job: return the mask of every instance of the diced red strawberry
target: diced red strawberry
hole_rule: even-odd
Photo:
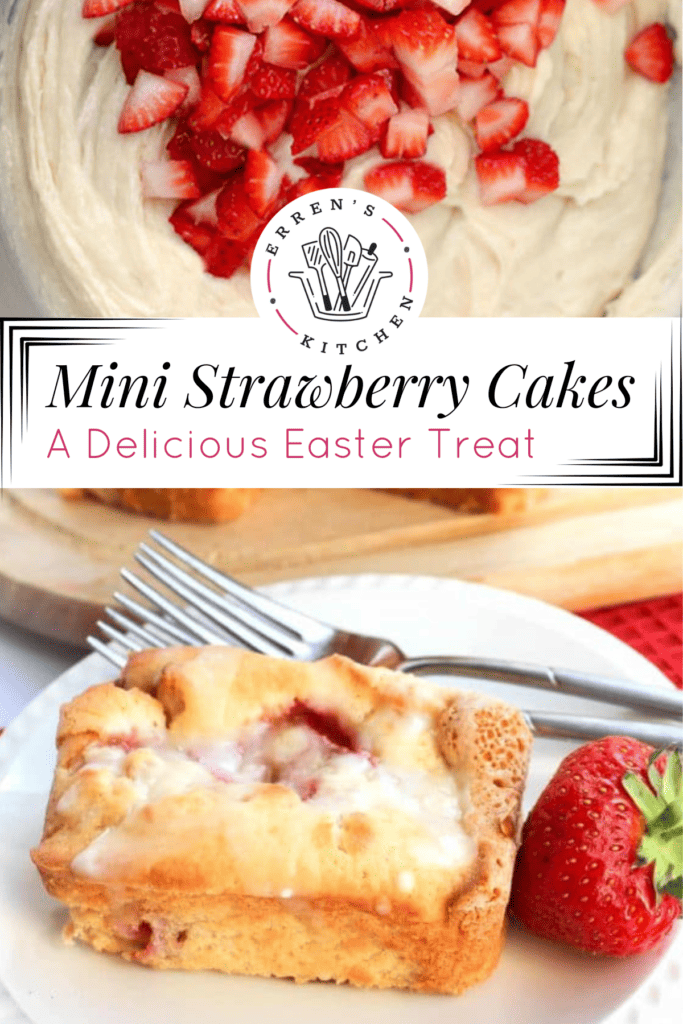
[[[446,194],[446,179],[444,169],[422,161],[410,162],[397,161],[392,163],[378,165],[365,175],[364,184],[368,191],[385,199],[398,209],[408,213],[417,213],[443,200]]]
[[[522,193],[515,197],[518,201],[527,204],[537,200],[557,189],[559,185],[559,159],[552,147],[540,140],[526,138],[518,141],[512,149],[512,153],[523,160],[525,177],[525,187]]]
[[[482,204],[487,206],[519,199],[524,193],[527,185],[524,159],[521,155],[505,151],[497,151],[492,153],[481,153],[475,159],[475,166],[479,184],[479,193]]]
[[[345,109],[340,109],[337,113],[334,123],[319,135],[316,141],[317,154],[320,160],[326,163],[337,163],[345,161],[366,152],[373,143],[374,139],[369,129]]]
[[[409,0],[356,0],[356,4],[378,13],[389,13],[404,8],[409,5]]]
[[[226,174],[243,166],[246,159],[246,152],[244,148],[233,141],[225,138],[216,131],[210,130],[193,133],[189,141],[189,146],[196,160],[209,170],[218,174]]]
[[[344,163],[332,164],[323,162],[314,157],[302,157],[295,160],[295,164],[301,167],[312,177],[326,183],[318,187],[336,187],[340,185],[343,177]]]
[[[639,74],[653,82],[663,83],[669,80],[673,71],[674,61],[674,53],[672,43],[663,24],[659,23],[652,23],[642,30],[635,36],[625,51],[625,58],[630,67]]]
[[[432,74],[426,78],[420,78],[411,74],[409,82],[418,98],[420,106],[424,106],[432,116],[438,116],[454,109],[456,105],[459,92],[459,76],[455,67],[446,67],[440,71]]]
[[[245,264],[246,259],[247,247],[245,243],[232,241],[217,233],[203,255],[207,272],[217,277],[230,278]]]
[[[139,71],[144,70],[161,76],[168,69],[197,64],[200,55],[192,43],[190,26],[178,11],[143,2],[134,2],[119,13],[116,23],[116,44],[121,54],[121,60],[128,83],[132,85]]]
[[[188,87],[145,71],[140,71],[124,104],[118,124],[118,132],[123,133],[138,132],[163,121],[177,111],[187,95]]]
[[[93,41],[97,46],[107,47],[114,42],[116,33],[116,17],[112,17],[103,23],[94,37]]]
[[[300,70],[307,68],[321,57],[327,48],[327,41],[319,37],[313,37],[289,18],[284,18],[281,22],[269,28],[265,34],[264,53],[264,60],[268,63],[279,67]]]
[[[414,77],[424,80],[440,72],[445,68],[454,68],[457,61],[457,42],[454,28],[434,9],[405,11],[389,23],[388,30],[396,57],[413,82]]]
[[[292,18],[304,28],[313,33],[321,35],[331,39],[351,39],[358,33],[360,25],[360,15],[336,0],[298,0],[291,11]]]
[[[459,57],[457,68],[459,76],[471,79],[481,78],[488,69],[487,65],[477,62],[466,60]]]
[[[283,177],[283,172],[270,154],[265,151],[251,150],[248,155],[244,175],[244,184],[246,196],[251,208],[259,218],[264,218],[275,201],[279,193]]]
[[[207,4],[207,0],[179,0],[179,4],[180,12],[189,25],[200,19]]]
[[[203,256],[218,236],[217,226],[216,201],[218,190],[213,193],[202,197],[195,201],[181,203],[170,217],[169,220],[174,229],[184,241]]]
[[[82,17],[87,19],[102,17],[113,13],[130,4],[133,0],[84,0],[81,12]]]
[[[261,149],[265,144],[265,130],[263,124],[257,116],[254,111],[249,111],[237,120],[233,125],[230,131],[230,139],[238,145],[247,148],[248,150],[257,149]]]
[[[496,26],[526,24],[535,29],[540,16],[541,0],[504,0],[504,2],[496,5],[492,13],[492,20]]]
[[[239,5],[246,19],[249,30],[254,33],[260,33],[281,21],[297,0],[238,0]]]
[[[541,5],[538,23],[537,24],[537,32],[540,48],[547,48],[553,43],[560,25],[564,11],[566,0],[541,0]]]
[[[514,65],[513,57],[505,56],[498,61],[492,62],[488,65],[488,69],[499,82],[505,77]]]
[[[190,128],[199,131],[213,127],[222,113],[226,109],[226,105],[205,80],[202,84],[200,101],[191,114],[189,120]]]
[[[264,135],[264,144],[269,145],[276,141],[281,135],[290,116],[292,105],[290,101],[284,100],[274,100],[266,103],[254,110],[254,114],[261,125]]]
[[[142,193],[145,198],[180,199],[192,199],[199,198],[200,192],[191,162],[183,160],[144,161],[141,166]]]
[[[539,51],[539,43],[537,34],[534,28],[528,24],[501,24],[498,28],[498,38],[503,53],[530,67],[535,67]]]
[[[311,105],[298,103],[295,107],[290,123],[290,130],[293,137],[292,148],[292,154],[301,153],[315,143],[320,135],[331,128],[337,120],[339,112],[338,103],[332,99],[326,99]]]
[[[500,92],[499,82],[488,70],[481,78],[473,79],[461,78],[456,111],[464,122],[471,122],[482,109],[496,100]]]
[[[429,116],[426,110],[406,108],[390,118],[380,144],[380,150],[385,159],[415,159],[424,156],[426,152],[428,135],[430,125]]]
[[[203,54],[209,51],[213,26],[203,18],[192,24],[190,32],[192,42],[199,53]]]
[[[226,238],[236,242],[245,241],[258,227],[259,219],[248,204],[243,176],[239,175],[227,183],[219,193],[216,201],[219,229]]]
[[[214,90],[221,99],[228,101],[236,93],[243,81],[249,60],[256,44],[256,37],[244,31],[219,24],[213,34],[208,58],[207,77]]]
[[[360,75],[353,79],[345,88],[340,101],[342,106],[356,117],[362,124],[371,129],[379,128],[393,115],[397,113],[398,107],[384,78],[380,75]]]
[[[434,0],[434,2],[437,6],[442,8],[452,15],[459,15],[469,4],[471,0]]]
[[[268,64],[264,64],[250,77],[249,86],[254,95],[262,101],[276,99],[293,99],[296,95],[297,78],[296,71]]]
[[[164,77],[171,81],[181,84],[187,85],[188,91],[185,100],[177,112],[180,117],[188,112],[200,102],[202,92],[200,79],[197,69],[194,65],[190,65],[189,67],[170,69],[164,72]]]
[[[494,25],[490,18],[471,6],[455,24],[454,28],[458,47],[458,58],[459,64],[463,59],[484,64],[501,58],[501,51]]]
[[[347,60],[337,55],[333,55],[325,60],[321,64],[307,72],[300,84],[298,95],[300,99],[310,99],[321,96],[333,90],[346,85],[353,75],[353,71]]]
[[[358,33],[352,39],[341,39],[337,40],[338,47],[356,69],[361,72],[371,72],[386,68],[398,68],[399,64],[390,47],[385,44],[376,24],[365,18],[361,19]]]
[[[527,101],[512,97],[504,97],[482,108],[476,116],[474,123],[474,129],[476,140],[481,150],[485,152],[492,151],[500,148],[522,132],[530,116]]]
[[[210,0],[209,4],[205,8],[203,16],[206,19],[213,22],[221,22],[227,24],[245,24],[245,18],[237,0]]]

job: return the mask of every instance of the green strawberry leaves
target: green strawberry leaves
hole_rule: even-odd
[[[665,771],[661,774],[655,764],[663,752],[657,751],[649,758],[647,774],[652,790],[639,775],[630,772],[625,775],[622,782],[624,788],[645,818],[645,828],[638,850],[639,866],[653,863],[653,880],[658,904],[663,893],[667,893],[679,899],[683,899],[683,771],[680,754],[676,751],[669,752]]]

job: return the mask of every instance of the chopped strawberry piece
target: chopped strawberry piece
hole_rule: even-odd
[[[501,51],[494,25],[490,18],[471,6],[455,24],[454,29],[458,47],[458,56],[459,64],[463,59],[484,64],[501,58]]]
[[[521,155],[505,151],[498,151],[491,153],[482,153],[475,158],[475,167],[479,183],[479,191],[482,204],[487,206],[510,201],[522,197],[527,185],[525,163]]]
[[[193,133],[189,140],[189,146],[196,160],[209,170],[218,174],[227,174],[242,166],[246,159],[246,152],[244,148],[230,139],[226,139],[216,131],[210,130]]]
[[[415,159],[424,156],[426,152],[428,135],[430,125],[429,116],[426,110],[406,108],[390,118],[383,137],[380,143],[380,150],[383,156],[388,159],[402,158],[407,159]]]
[[[186,21],[191,24],[200,19],[207,4],[207,0],[179,0],[179,4],[180,12]]]
[[[371,72],[386,68],[398,68],[398,63],[390,47],[386,45],[378,30],[378,26],[365,17],[361,19],[358,33],[351,39],[337,39],[337,44],[342,52],[356,69],[361,72]]]
[[[539,19],[537,25],[537,31],[540,48],[547,48],[553,43],[560,25],[564,11],[566,0],[541,0],[541,5]]]
[[[216,202],[219,229],[224,236],[233,241],[245,241],[258,227],[259,219],[253,211],[248,203],[243,176],[240,175],[227,183],[218,194]]]
[[[409,0],[356,0],[356,4],[378,13],[388,13],[409,6]]]
[[[193,23],[190,30],[191,40],[196,49],[202,54],[207,53],[210,47],[211,37],[213,29],[212,25],[202,18]]]
[[[81,12],[82,18],[96,18],[105,16],[113,13],[129,5],[133,0],[84,0]]]
[[[535,67],[539,51],[539,39],[533,26],[526,24],[501,24],[498,28],[499,43],[504,54],[530,67]]]
[[[169,218],[171,225],[184,241],[202,255],[206,252],[217,237],[217,218],[215,208],[216,192],[211,196],[205,196],[195,202],[185,202],[180,204]],[[213,213],[208,212],[212,206]]]
[[[230,139],[238,145],[246,148],[250,150],[255,149],[261,149],[265,144],[265,130],[263,124],[257,116],[254,111],[249,111],[237,120],[233,125],[230,132]]]
[[[631,0],[594,0],[594,3],[608,14],[615,14]]]
[[[504,0],[504,2],[495,6],[492,15],[492,20],[496,26],[526,24],[535,29],[540,16],[541,0]]]
[[[296,95],[297,76],[296,71],[268,64],[263,64],[260,69],[253,74],[249,81],[250,88],[254,95],[262,101],[276,99],[293,99]]]
[[[398,107],[393,98],[385,79],[380,75],[359,75],[346,86],[341,97],[341,105],[358,119],[362,124],[371,129],[375,129],[386,123],[389,118],[398,111]]]
[[[412,82],[414,78],[424,80],[448,68],[454,68],[457,61],[457,41],[454,28],[434,9],[405,11],[390,22],[388,29],[395,55]]]
[[[471,0],[434,0],[435,4],[445,10],[452,15],[459,15],[469,4]]]
[[[254,33],[260,33],[281,21],[297,0],[238,0],[240,8],[245,16],[249,30]]]
[[[116,17],[111,17],[102,25],[94,37],[93,42],[97,45],[103,47],[107,47],[115,41],[116,29]]]
[[[365,175],[364,183],[367,190],[391,203],[398,209],[408,213],[417,213],[443,200],[446,194],[446,179],[444,169],[422,161],[410,162],[396,162],[378,165]]]
[[[192,43],[190,27],[179,12],[144,2],[135,2],[126,7],[117,17],[116,28],[116,44],[120,52],[125,75],[129,84],[133,84],[141,69],[161,76],[166,70],[198,63],[200,55]]]
[[[238,243],[218,234],[217,233],[204,253],[204,261],[207,272],[217,277],[230,278],[245,264],[247,248],[244,242]]]
[[[192,199],[197,198],[201,195],[197,182],[192,163],[185,160],[144,161],[141,166],[142,193],[145,198],[180,199]]]
[[[500,93],[499,82],[490,72],[486,72],[481,78],[475,79],[461,78],[457,107],[457,111],[462,120],[468,122],[472,121],[481,110],[497,99]]]
[[[522,132],[527,122],[529,115],[528,104],[523,100],[511,97],[506,97],[497,100],[481,109],[477,114],[474,123],[474,128],[476,140],[481,150],[485,152],[498,149]]]
[[[264,104],[254,110],[254,114],[258,120],[263,130],[264,144],[268,145],[274,143],[281,135],[289,118],[292,108],[291,102],[286,100],[274,100]]]
[[[523,160],[526,184],[522,194],[516,197],[520,202],[528,204],[537,200],[557,189],[559,185],[559,159],[552,147],[540,140],[525,138],[517,142],[512,149],[512,153]]]
[[[321,134],[331,128],[337,120],[339,112],[338,103],[331,99],[317,102],[313,105],[299,103],[295,107],[290,124],[290,130],[293,137],[292,148],[292,154],[301,153],[315,143]]]
[[[265,34],[264,59],[269,64],[284,68],[302,70],[314,63],[322,56],[328,46],[326,40],[312,36],[289,18],[285,18],[278,24],[269,28]]]
[[[203,17],[210,21],[216,21],[228,24],[245,24],[245,18],[237,0],[210,0],[204,11]]]
[[[365,152],[370,148],[374,140],[370,130],[344,108],[337,112],[335,122],[317,137],[316,141],[317,153],[320,160],[326,163],[337,163],[348,160]]]
[[[459,57],[457,69],[462,81],[463,77],[471,79],[483,77],[488,69],[487,65],[477,62],[465,60]]]
[[[200,131],[213,127],[222,113],[226,109],[226,105],[206,81],[202,83],[200,101],[190,115],[189,122],[191,128]]]
[[[200,102],[201,96],[201,84],[197,68],[193,65],[190,66],[183,68],[170,69],[164,72],[164,77],[171,81],[181,84],[187,85],[188,91],[185,100],[177,112],[180,117],[187,113]]]
[[[498,61],[492,62],[488,65],[488,69],[499,82],[505,77],[514,65],[513,57],[505,56]]]
[[[409,79],[409,83],[418,99],[418,105],[425,107],[431,116],[438,116],[453,110],[456,105],[459,92],[459,76],[455,67],[447,67],[423,79],[413,75]]]
[[[351,39],[358,33],[360,25],[360,15],[336,0],[298,0],[291,11],[291,17],[304,28],[313,33],[321,35],[331,39]]]
[[[244,31],[219,24],[214,31],[208,58],[207,77],[217,95],[225,101],[229,101],[238,90],[244,79],[248,63],[256,44],[256,37]]]
[[[188,87],[145,71],[140,71],[124,104],[118,124],[118,130],[121,134],[141,131],[163,121],[177,111],[187,95]]]
[[[318,187],[336,187],[340,185],[343,177],[344,163],[333,164],[329,163],[325,163],[314,157],[302,157],[295,160],[295,164],[303,168],[309,176],[325,182],[325,184]]]
[[[248,203],[256,215],[261,218],[265,217],[275,201],[279,193],[283,177],[283,172],[270,154],[265,151],[251,150],[248,155],[244,175],[244,185]]]
[[[342,57],[335,55],[325,60],[317,67],[310,70],[304,77],[301,82],[298,94],[300,99],[310,99],[317,97],[346,84],[352,77],[353,71],[348,62]]]
[[[674,53],[672,43],[663,24],[659,23],[652,23],[642,30],[635,36],[625,51],[625,58],[630,67],[639,74],[653,82],[663,83],[669,80],[673,71],[674,61]]]

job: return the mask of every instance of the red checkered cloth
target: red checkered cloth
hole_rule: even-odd
[[[582,613],[582,617],[611,633],[634,648],[659,668],[679,688],[683,688],[683,594],[666,597]]]

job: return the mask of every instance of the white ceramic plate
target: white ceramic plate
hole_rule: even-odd
[[[7,990],[0,994],[0,1024],[79,1024],[131,1024],[172,1019],[179,1024],[254,1024],[276,1020],[281,1024],[348,1024],[349,1020],[377,1024],[579,1024],[635,1024],[647,1020],[673,1024],[680,1009],[681,934],[663,951],[618,961],[590,958],[534,939],[513,927],[499,969],[489,981],[458,998],[357,990],[323,984],[298,986],[282,981],[149,971],[77,946],[65,946],[58,935],[64,912],[45,894],[27,853],[39,837],[54,761],[52,750],[59,705],[88,685],[111,677],[111,669],[95,654],[60,677],[24,711],[0,740],[0,980]],[[507,657],[629,677],[656,687],[670,685],[652,665],[614,638],[570,614],[512,594],[450,580],[392,576],[361,576],[302,581],[265,588],[283,601],[338,625],[394,638],[408,655],[454,653]],[[550,694],[493,684],[475,684],[527,707],[618,714],[612,708]],[[539,740],[534,753],[526,802],[530,806],[568,748],[568,744]]]

